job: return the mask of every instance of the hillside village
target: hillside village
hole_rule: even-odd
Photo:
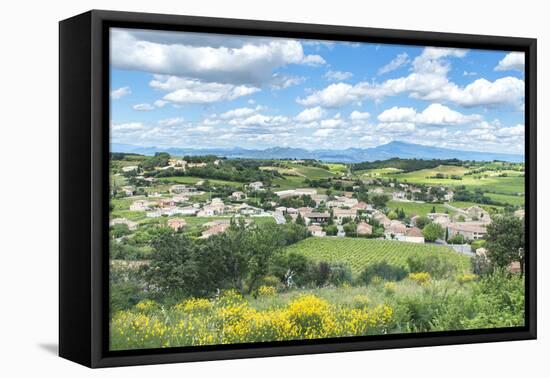
[[[202,178],[193,183],[162,185],[172,177],[177,177],[198,169],[218,168],[227,162],[214,157],[204,161],[194,157],[192,162],[182,159],[168,158],[159,165],[146,168],[144,164],[121,166],[115,175],[124,185],[112,187],[111,197],[129,202],[128,211],[133,214],[144,214],[148,223],[157,221],[177,231],[186,229],[193,219],[205,219],[195,236],[205,238],[226,231],[232,219],[244,219],[246,224],[257,220],[272,221],[278,224],[297,223],[305,225],[312,237],[359,237],[392,240],[399,242],[448,244],[456,250],[465,253],[485,253],[482,247],[471,249],[472,243],[485,237],[493,216],[482,205],[476,204],[466,207],[455,207],[453,200],[456,191],[453,186],[415,184],[379,178],[374,175],[356,176],[347,170],[322,181],[307,178],[300,184],[309,183],[310,187],[295,187],[282,190],[270,177],[264,181],[252,181],[233,186],[225,186],[222,196],[216,186],[210,183],[208,178]],[[125,224],[131,232],[139,227],[141,222],[124,217],[111,217],[110,226]],[[427,206],[434,204],[425,214],[404,211],[399,205]],[[523,218],[524,210],[518,207],[513,214]],[[427,235],[426,227],[436,230],[436,237]],[[262,173],[278,171],[264,170],[260,167]],[[389,201],[398,206],[388,206]],[[293,175],[285,171],[288,178]]]

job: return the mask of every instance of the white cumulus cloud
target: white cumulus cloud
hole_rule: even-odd
[[[119,99],[123,97],[132,93],[129,87],[127,86],[112,90],[110,93],[111,98],[115,100]]]
[[[416,109],[409,107],[393,107],[382,112],[377,118],[381,122],[385,123],[398,122],[406,122],[430,125],[458,125],[482,120],[482,116],[477,114],[467,115],[461,113],[453,110],[446,106],[438,103],[434,103],[425,108],[422,112],[417,112]]]
[[[164,119],[158,121],[158,124],[164,126],[171,126],[180,124],[184,122],[184,118],[180,117],[176,117],[172,118]]]
[[[387,80],[381,83],[371,82],[360,82],[354,85],[343,83],[335,83],[296,100],[299,104],[307,106],[320,106],[334,108],[360,102],[365,99],[379,101],[385,97],[407,94],[411,97],[430,101],[454,103],[466,107],[482,106],[487,107],[495,107],[505,105],[511,105],[520,110],[524,96],[524,81],[514,77],[505,77],[490,81],[484,78],[480,78],[469,84],[461,86],[449,80],[448,76],[451,66],[447,58],[462,58],[467,54],[467,50],[428,47],[412,61],[412,72],[406,76]]]
[[[148,103],[142,103],[131,106],[133,109],[139,111],[149,111],[154,110],[155,107],[152,105]]]
[[[161,99],[178,104],[205,104],[228,100],[233,100],[239,97],[246,96],[260,91],[259,88],[243,85],[235,85],[226,83],[203,82],[196,79],[190,79],[173,76],[155,75],[155,79],[150,82],[150,86],[156,89],[170,92]]]
[[[378,75],[382,75],[393,71],[406,64],[410,62],[409,57],[407,53],[403,53],[399,54],[387,64],[382,67],[378,70]]]
[[[370,113],[366,112],[361,112],[354,110],[350,115],[350,119],[353,121],[364,121],[370,118]]]
[[[495,71],[505,71],[509,70],[524,71],[525,63],[525,54],[521,52],[512,52],[508,53],[502,60],[501,59],[495,68]]]
[[[296,40],[285,39],[247,38],[243,39],[227,38],[223,39],[218,38],[215,45],[205,37],[201,45],[199,37],[193,42],[184,39],[146,38],[141,34],[122,29],[111,29],[111,65],[117,68],[200,79],[209,82],[215,82],[258,85],[269,81],[275,69],[291,64],[299,64],[315,66],[325,64],[325,60],[319,55],[306,55],[300,42]]]
[[[328,70],[324,75],[324,76],[327,80],[334,81],[344,81],[352,77],[354,75],[350,72],[336,71]]]
[[[309,122],[318,120],[322,118],[325,114],[326,113],[324,109],[318,106],[312,108],[308,108],[304,110],[295,117],[296,120],[302,122]]]
[[[246,117],[251,115],[254,114],[260,110],[262,109],[259,105],[258,107],[254,108],[248,108],[246,107],[233,109],[223,113],[219,116],[222,119],[229,119]]]
[[[120,132],[140,130],[144,128],[144,124],[137,122],[132,122],[130,123],[112,124],[111,126],[111,130]]]

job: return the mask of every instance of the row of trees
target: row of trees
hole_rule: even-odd
[[[309,235],[305,226],[294,224],[276,225],[272,224],[247,226],[242,222],[233,222],[226,232],[212,236],[205,240],[193,240],[181,233],[171,233],[160,235],[152,241],[153,252],[144,273],[151,290],[167,295],[190,296],[208,296],[220,289],[233,288],[244,294],[252,293],[268,274],[276,256],[280,254],[283,247],[295,243]]]
[[[363,170],[387,168],[396,168],[406,172],[416,171],[418,170],[434,168],[441,165],[452,165],[459,166],[463,164],[460,160],[456,159],[411,159],[393,158],[391,159],[374,161],[372,162],[364,162],[351,165],[351,171]]]

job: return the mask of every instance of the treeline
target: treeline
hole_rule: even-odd
[[[342,191],[353,191],[355,186],[365,186],[361,180],[349,181],[345,181],[331,178],[311,179],[306,178],[304,181],[309,187],[316,188],[322,188],[335,190]]]
[[[160,296],[209,296],[221,289],[235,289],[244,294],[252,293],[270,272],[277,257],[285,246],[295,243],[309,236],[306,226],[292,224],[278,225],[272,224],[247,226],[242,222],[238,223],[233,221],[230,227],[226,232],[212,236],[205,240],[199,239],[193,240],[181,233],[168,233],[162,234],[152,240],[151,244],[153,248],[148,265],[144,269],[144,277],[150,288],[154,288]]]
[[[327,170],[331,170],[329,166],[322,163],[317,160],[311,159],[305,159],[302,164],[306,166],[309,166],[323,169]]]
[[[273,179],[282,177],[279,172],[272,170],[259,170],[262,163],[250,160],[225,160],[220,164],[215,164],[209,161],[205,167],[195,167],[187,168],[184,172],[183,170],[170,168],[162,170],[148,171],[143,175],[151,177],[173,177],[184,176],[201,177],[207,179],[214,179],[247,183],[248,182],[260,181],[267,185],[271,183]]]
[[[303,195],[301,196],[295,196],[283,198],[278,200],[278,205],[281,206],[294,208],[307,207],[314,207],[316,206],[316,202],[312,199],[310,195]]]
[[[222,159],[214,155],[196,156],[185,156],[181,158],[189,163],[206,163],[205,167],[192,167],[185,170],[170,168],[159,170],[154,169],[168,166],[171,156],[165,152],[158,152],[154,155],[145,157],[139,163],[139,167],[145,177],[168,177],[189,176],[230,181],[247,182],[259,181],[269,184],[273,179],[283,177],[276,171],[265,171],[258,169],[266,163],[254,160],[230,160]],[[123,159],[130,155],[116,153],[118,154],[111,154],[111,159]],[[127,175],[136,174],[135,172]]]
[[[353,164],[351,166],[351,171],[387,168],[394,168],[399,169],[405,172],[409,172],[418,170],[435,168],[440,165],[450,165],[461,166],[462,162],[457,159],[430,159],[426,160],[422,159],[412,159],[392,158],[385,160],[379,160],[371,162],[365,162]]]
[[[110,160],[128,160],[129,157],[133,160],[141,158],[146,158],[145,156],[140,154],[134,153],[125,153],[115,152],[111,152],[110,155]]]

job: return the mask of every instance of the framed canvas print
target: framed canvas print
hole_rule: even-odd
[[[528,339],[536,338],[536,43],[534,39],[100,11],[92,11],[60,22],[60,356],[93,367],[97,367]]]

